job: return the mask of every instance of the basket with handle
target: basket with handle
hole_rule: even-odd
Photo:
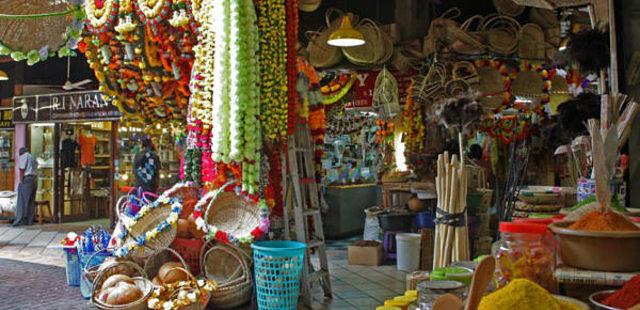
[[[168,262],[173,262],[178,261],[189,272],[189,266],[186,262],[178,252],[171,248],[164,248],[164,249],[148,257],[148,258],[144,265],[144,271],[148,279],[152,279],[158,275],[159,270],[162,265]]]
[[[86,257],[86,258],[81,255],[81,265],[84,265],[82,272],[80,282],[80,289],[82,296],[86,299],[91,298],[93,286],[93,283],[97,275],[100,271],[105,260],[112,255],[111,251],[105,249],[101,249],[103,250],[96,251]]]
[[[494,52],[499,54],[508,55],[514,53],[517,49],[520,38],[520,24],[514,19],[510,17],[502,15],[489,15],[485,20],[481,28],[485,35],[489,48]]]
[[[498,69],[490,66],[477,67],[477,71],[479,78],[479,82],[472,87],[481,93],[481,102],[483,107],[492,108],[496,108],[501,106],[503,101],[503,97],[506,91],[507,91],[504,80]]]
[[[513,96],[518,96],[532,98],[542,96],[542,91],[544,86],[544,82],[541,76],[538,72],[534,70],[528,71],[522,71],[518,73],[512,82],[511,88]]]
[[[209,227],[217,227],[218,231],[222,231],[231,236],[236,236],[249,235],[254,228],[260,225],[260,210],[254,201],[251,201],[248,197],[242,196],[230,191],[225,191],[226,188],[235,184],[234,182],[229,182],[218,188],[216,193],[210,201],[205,213],[204,219]]]
[[[134,216],[138,212],[142,205],[151,203],[153,201],[158,198],[157,194],[151,192],[147,192],[142,189],[142,187],[138,187],[130,189],[126,195],[121,196],[116,204],[116,217],[119,219],[124,216],[130,217]],[[130,213],[134,211],[135,209],[135,213]]]
[[[309,41],[307,47],[309,61],[315,68],[327,68],[339,64],[343,57],[342,52],[339,47],[332,46],[326,43],[331,33],[340,28],[340,20],[345,13],[335,8],[329,8],[325,13],[326,28],[320,31],[309,31],[305,33],[305,35]],[[348,14],[352,18],[352,22],[356,24],[355,18],[352,14]]]
[[[460,25],[460,29],[465,32],[479,42],[483,46],[475,45],[470,45],[462,41],[458,40],[451,44],[450,49],[457,53],[468,55],[476,55],[484,53],[486,48],[484,36],[480,29],[484,21],[484,17],[480,15],[474,15],[466,20]]]
[[[268,310],[297,309],[299,293],[300,279],[305,254],[306,244],[295,241],[262,241],[252,244],[254,260],[254,268],[256,281],[258,308],[262,310]]]
[[[161,202],[157,200],[153,202],[154,206],[147,213],[142,216],[134,223],[130,225],[122,242],[122,248],[132,245],[133,247],[127,254],[138,257],[147,257],[154,254],[167,247],[173,242],[177,234],[177,230],[176,226],[166,222],[174,212],[181,212],[181,207],[174,211],[174,203],[181,203],[175,198],[170,198],[165,202]],[[138,240],[144,237],[146,233],[152,230],[162,223],[168,224],[154,236],[145,241],[144,246],[139,245]],[[117,251],[115,255],[119,255]]]
[[[170,271],[176,270],[184,272],[189,278],[189,279],[193,285],[186,291],[187,293],[196,292],[200,294],[196,301],[179,307],[180,310],[202,310],[206,308],[209,302],[210,295],[209,291],[203,288],[198,285],[198,281],[189,271],[184,268],[179,267],[175,267],[170,269]],[[181,292],[185,292],[185,290],[179,286],[163,286],[169,289],[173,289],[165,300],[172,300],[180,296]],[[185,282],[177,282],[183,284],[187,282]],[[165,292],[166,295],[169,292]],[[158,309],[157,305],[155,309]],[[161,309],[163,307],[158,307]]]
[[[546,52],[547,45],[545,41],[545,33],[541,27],[534,23],[527,23],[521,27],[520,34],[520,40],[518,48],[518,56],[525,59],[544,60]]]
[[[461,12],[459,8],[455,7],[446,11],[439,17],[432,21],[428,31],[428,35],[424,38],[423,49],[424,56],[428,56],[437,51],[438,44],[447,47],[453,45],[459,45],[464,46],[470,50],[484,50],[486,47],[480,40],[463,29],[454,19],[460,16]]]
[[[176,237],[169,247],[179,253],[189,267],[193,274],[198,275],[201,273],[200,260],[200,251],[204,244],[203,238],[195,238],[189,239]]]
[[[253,291],[253,285],[251,268],[252,260],[250,256],[242,249],[232,244],[221,243],[210,239],[205,246],[203,246],[201,253],[201,263],[204,277],[214,281],[219,285],[211,293],[209,303],[216,308],[225,309],[235,308],[244,305],[251,299]]]
[[[564,7],[574,7],[581,6],[589,4],[590,0],[511,0],[515,3],[523,6],[527,6],[541,8],[551,10]]]
[[[384,40],[382,32],[373,20],[367,18],[363,19],[356,25],[355,29],[361,32],[365,38],[365,42],[363,45],[352,47],[345,47],[341,49],[345,57],[351,62],[355,64],[364,66],[369,65],[376,64],[387,55],[386,46],[386,42]]]
[[[459,61],[453,64],[452,71],[452,75],[453,79],[461,79],[470,84],[475,84],[479,82],[479,76],[476,68],[471,62],[465,61]]]
[[[99,271],[93,283],[92,304],[99,309],[108,310],[140,310],[147,309],[147,305],[146,301],[151,294],[153,289],[153,284],[147,279],[143,269],[138,265],[129,261],[123,261],[110,264]],[[124,274],[133,278],[134,282],[143,292],[143,297],[136,301],[122,305],[109,305],[97,299],[103,284],[109,277],[116,274]]]

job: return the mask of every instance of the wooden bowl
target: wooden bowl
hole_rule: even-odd
[[[640,231],[615,232],[603,231],[589,231],[577,230],[566,228],[574,222],[554,222],[548,226],[558,239],[559,255],[565,265],[588,270],[603,271],[633,272],[640,270],[640,259],[637,258],[637,253],[640,253]]]

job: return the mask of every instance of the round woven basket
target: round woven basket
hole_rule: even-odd
[[[379,34],[382,38],[384,43],[384,49],[385,53],[383,54],[382,58],[377,61],[377,64],[380,65],[386,63],[391,60],[394,54],[395,48],[394,50],[394,45],[393,41],[389,35],[385,32],[381,30],[379,30]]]
[[[23,19],[16,19],[0,18],[0,42],[14,50],[18,50],[26,52],[30,50],[38,50],[44,46],[48,46],[50,50],[55,50],[65,43],[63,35],[64,35],[68,24],[67,16],[54,16],[50,17]],[[0,12],[4,14],[16,15],[33,14],[41,14],[66,11],[71,8],[68,3],[64,1],[20,0],[22,1],[0,1]]]
[[[527,23],[521,27],[520,36],[521,36],[520,41],[518,48],[518,56],[525,59],[544,60],[545,58],[546,50],[545,35],[543,30],[537,24],[531,23]]]
[[[498,69],[490,66],[486,66],[477,68],[479,80],[477,84],[472,87],[481,93],[482,97],[480,101],[485,108],[495,109],[502,106],[504,94],[506,92],[503,78]]]
[[[361,32],[365,38],[365,42],[363,45],[352,47],[345,47],[341,49],[345,57],[352,63],[360,65],[371,65],[376,64],[387,55],[386,47],[387,45],[379,28],[374,21],[364,18],[356,25],[355,29]]]
[[[230,235],[240,236],[243,235],[249,235],[253,229],[259,225],[260,221],[259,209],[257,205],[245,197],[237,195],[233,192],[222,191],[212,199],[205,213],[205,220],[209,226],[213,226],[217,227],[218,231],[223,231]]]
[[[454,79],[460,79],[464,80],[467,84],[475,84],[479,82],[479,76],[477,71],[475,67],[471,62],[465,61],[459,61],[454,64],[452,68],[452,75]]]
[[[325,12],[325,16],[327,27],[321,31],[317,32],[310,31],[305,34],[309,40],[307,47],[307,51],[309,55],[309,61],[314,67],[321,68],[327,68],[337,65],[343,58],[342,52],[339,47],[332,46],[326,43],[331,33],[340,28],[340,21],[344,13],[336,8],[330,8]],[[349,13],[353,23],[356,23],[356,17]]]
[[[125,247],[132,243],[136,244],[138,238],[146,232],[151,230],[156,227],[159,223],[165,221],[172,212],[172,208],[171,204],[164,204],[152,209],[145,215],[132,225],[124,241],[122,246]],[[176,236],[177,232],[177,227],[169,225],[171,226],[161,231],[153,238],[146,241],[144,247],[135,246],[129,253],[130,255],[140,257],[148,257],[166,248],[172,243]]]
[[[446,47],[454,47],[451,49],[461,52],[466,50],[473,54],[477,51],[483,51],[486,47],[478,37],[471,34],[464,29],[455,21],[452,19],[459,17],[461,13],[459,9],[454,7],[448,10],[439,17],[432,21],[429,28],[428,35],[424,38],[423,49],[424,56],[428,56],[435,52],[437,45],[443,45]]]
[[[454,79],[449,81],[448,81],[445,86],[445,90],[446,94],[450,97],[454,97],[459,96],[465,93],[469,90],[469,86],[464,80],[460,79]]]
[[[129,261],[123,261],[110,264],[99,271],[93,283],[92,304],[99,309],[108,310],[140,310],[147,309],[147,299],[152,294],[153,284],[147,279],[143,269],[138,265]],[[98,300],[100,289],[106,279],[115,274],[124,274],[133,277],[135,283],[143,292],[143,297],[135,302],[123,305],[112,305],[106,304]]]
[[[485,34],[488,46],[494,52],[499,54],[508,55],[514,53],[517,49],[520,37],[520,25],[517,21],[510,17],[502,15],[495,15],[487,17],[482,27],[482,30]]]
[[[560,27],[560,23],[555,12],[556,11],[539,8],[533,7],[535,8],[531,8],[529,15],[530,21],[539,25],[544,29]]]
[[[511,87],[513,96],[530,97],[538,97],[542,95],[542,91],[544,86],[544,82],[541,76],[538,72],[531,70],[533,71],[522,71],[518,73],[512,82]]]
[[[188,265],[179,253],[174,250],[170,248],[166,248],[158,252],[153,255],[149,256],[145,263],[144,267],[144,271],[148,279],[152,279],[157,276],[159,270],[162,265],[168,262],[178,262],[182,264],[186,270],[190,272]]]
[[[204,276],[208,279],[215,281],[218,285],[216,289],[211,292],[211,298],[209,303],[216,308],[225,309],[236,308],[245,304],[251,299],[253,291],[253,285],[251,269],[252,259],[245,251],[238,247],[231,244],[226,244],[211,240],[203,247],[201,253],[201,261]]]
[[[497,11],[502,14],[514,17],[519,15],[523,13],[525,9],[525,7],[515,3],[511,0],[493,0],[494,6],[495,6]]]

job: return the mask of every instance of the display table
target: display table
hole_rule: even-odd
[[[323,220],[324,226],[324,233],[327,238],[332,239],[342,238],[362,233],[364,227],[365,209],[373,206],[378,205],[377,196],[378,186],[374,184],[359,184],[355,185],[335,186],[326,187],[324,197],[328,206],[328,210]]]
[[[593,271],[585,270],[564,266],[560,266],[555,269],[554,276],[559,284],[560,294],[584,300],[588,300],[589,295],[597,291],[613,289],[618,289],[627,281],[638,273],[613,272]]]

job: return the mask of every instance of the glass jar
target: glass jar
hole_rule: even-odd
[[[512,280],[518,278],[526,278],[538,284],[548,290],[552,292],[556,291],[556,283],[553,276],[555,264],[555,243],[552,235],[548,232],[547,225],[534,223],[501,222],[499,228],[501,236],[499,240],[494,243],[492,247],[492,254],[496,259],[496,267],[495,276],[498,288],[505,286]]]
[[[434,302],[439,296],[450,293],[454,295],[462,300],[464,300],[465,287],[463,283],[455,281],[443,280],[431,280],[429,281],[425,281],[418,284],[418,306],[422,309],[427,310],[431,310]]]

